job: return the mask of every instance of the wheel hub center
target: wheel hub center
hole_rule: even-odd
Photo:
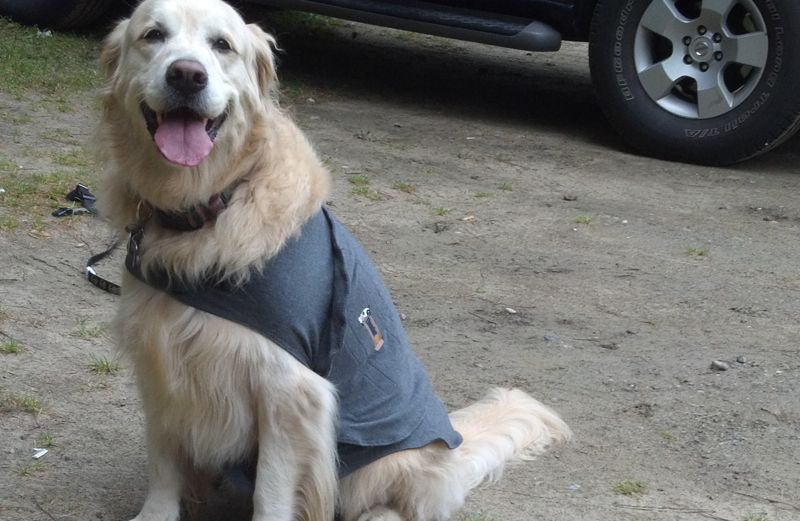
[[[716,51],[715,44],[712,39],[704,36],[702,36],[693,40],[689,47],[689,53],[694,60],[698,62],[709,62],[713,60],[715,51]]]

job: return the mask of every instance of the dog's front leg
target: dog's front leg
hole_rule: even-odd
[[[333,390],[327,385],[322,385],[314,389],[306,387],[293,394],[291,405],[270,410],[263,407],[259,414],[259,446],[256,483],[253,499],[254,512],[252,521],[332,521],[334,516],[337,484],[335,426],[336,412],[336,400]]]
[[[148,490],[144,504],[140,513],[131,521],[178,521],[180,516],[180,502],[183,489],[183,478],[180,467],[176,459],[176,452],[165,445],[166,437],[154,431],[153,422],[148,420],[147,435],[148,461],[149,479]]]

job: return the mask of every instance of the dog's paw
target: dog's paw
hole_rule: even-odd
[[[387,507],[376,507],[371,510],[362,514],[357,521],[405,521],[401,515],[395,511],[390,509]]]

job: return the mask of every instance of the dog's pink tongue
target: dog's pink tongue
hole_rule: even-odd
[[[167,160],[182,166],[191,167],[200,164],[209,154],[213,146],[212,142],[205,129],[205,121],[190,114],[167,114],[158,127],[154,136],[155,143],[162,154]]]

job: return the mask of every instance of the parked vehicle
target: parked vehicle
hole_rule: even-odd
[[[591,72],[599,103],[610,122],[629,144],[646,154],[667,159],[713,165],[727,165],[753,157],[776,147],[793,135],[800,125],[800,97],[795,90],[800,83],[800,3],[796,0],[309,0],[251,0],[264,5],[302,10],[361,22],[530,51],[557,51],[563,40],[588,41]],[[0,11],[18,20],[58,28],[70,28],[88,24],[121,0],[0,0]]]

